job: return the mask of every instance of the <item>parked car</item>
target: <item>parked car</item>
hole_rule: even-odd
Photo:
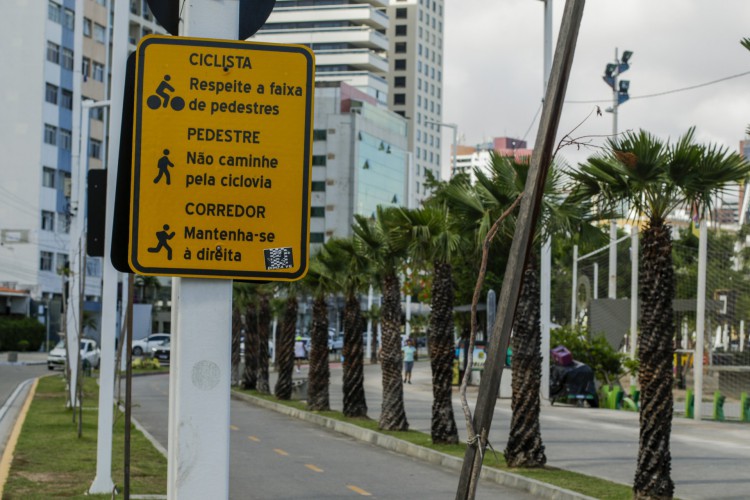
[[[169,364],[170,362],[171,343],[169,339],[167,340],[151,349],[152,355],[153,358],[158,360],[162,364]]]
[[[82,361],[87,361],[93,367],[98,369],[100,365],[100,350],[95,340],[91,339],[80,339],[80,354]],[[64,368],[66,361],[66,344],[65,340],[60,340],[56,346],[52,349],[48,355],[47,364],[49,370],[52,370],[56,367]]]
[[[328,335],[328,347],[330,352],[337,352],[342,350],[344,342],[343,339],[343,335],[337,335],[334,330],[329,330]]]
[[[149,354],[152,352],[152,348],[162,344],[164,342],[170,340],[171,336],[169,333],[156,333],[145,338],[133,341],[132,348],[132,354],[136,356],[141,356],[145,354]]]

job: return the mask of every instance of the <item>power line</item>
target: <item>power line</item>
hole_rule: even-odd
[[[733,79],[745,76],[750,75],[750,71],[745,72],[729,76],[703,83],[686,87],[650,94],[630,97],[630,100],[650,98],[692,90],[712,85]],[[564,102],[567,104],[605,104],[611,102],[611,98],[607,99],[591,100],[570,100]]]

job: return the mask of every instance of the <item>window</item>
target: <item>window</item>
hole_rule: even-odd
[[[102,82],[104,81],[104,65],[100,63],[96,62],[93,62],[93,70],[92,75],[93,79],[97,81]]]
[[[57,141],[57,128],[54,126],[45,123],[44,138],[44,143],[52,145],[56,145]]]
[[[325,207],[311,207],[311,217],[325,217]]]
[[[407,25],[397,25],[395,28],[395,34],[398,36],[406,36],[407,34]]]
[[[92,35],[92,22],[89,18],[84,18],[83,27],[83,33],[85,37],[89,37],[89,39]]]
[[[53,252],[41,251],[40,254],[40,270],[45,271],[52,271],[53,259]]]
[[[399,42],[395,43],[395,52],[398,53],[406,53],[407,49],[407,45],[406,42]]]
[[[57,213],[57,232],[67,234],[70,232],[70,218],[67,214],[63,213]]]
[[[407,17],[407,8],[397,8],[396,11],[396,18],[399,19],[406,19]]]
[[[55,169],[47,167],[43,167],[43,171],[42,182],[43,187],[51,188],[55,188],[56,173]]]
[[[396,59],[395,62],[395,69],[398,70],[406,70],[406,60],[404,59]]]
[[[325,190],[325,181],[314,181],[312,182],[311,183],[311,191],[316,192],[324,192]]]
[[[397,94],[394,94],[394,104],[397,105],[405,105],[405,94],[401,93]]]
[[[96,258],[86,259],[86,276],[97,277],[101,276],[101,260]]]
[[[313,155],[312,158],[312,165],[315,166],[326,166],[326,156],[324,155]]]
[[[90,109],[90,117],[95,120],[102,121],[103,121],[104,117],[104,108],[102,107],[94,107]]]
[[[68,254],[62,253],[57,253],[56,258],[56,262],[57,268],[58,270],[67,269],[69,268],[69,259]]]
[[[107,4],[107,0],[96,0],[96,3],[100,4],[98,5],[106,6]]]
[[[102,141],[95,139],[90,139],[89,146],[89,158],[100,159],[102,158],[101,152],[102,154]]]
[[[60,46],[56,44],[51,42],[47,42],[47,60],[52,63],[59,64],[60,54]]]
[[[318,140],[322,140],[323,141],[327,139],[327,130],[323,129],[314,129],[313,134],[313,139],[314,141]]]
[[[402,76],[398,76],[394,78],[394,86],[397,87],[402,87],[400,88],[406,87],[406,77]]]
[[[52,1],[48,1],[48,19],[52,21],[57,23],[61,23],[62,9],[61,5]]]
[[[54,85],[47,83],[46,85],[45,100],[49,103],[57,105],[58,100],[58,87]]]
[[[94,38],[97,42],[101,43],[105,43],[106,33],[106,28],[103,26],[98,24],[98,23],[94,23]]]
[[[41,215],[41,230],[52,231],[54,230],[54,224],[55,216],[54,212],[42,210]]]
[[[319,233],[314,232],[310,233],[310,243],[324,243],[325,241],[325,237],[324,233]]]
[[[72,147],[72,134],[70,130],[62,128],[60,128],[59,133],[59,147],[64,150],[70,151]]]
[[[73,10],[65,8],[62,23],[64,27],[70,30],[74,30],[75,22],[75,15]]]
[[[63,108],[72,110],[73,104],[73,95],[71,90],[61,89],[61,99],[60,104]]]
[[[91,60],[87,57],[84,56],[82,59],[82,75],[84,79],[85,82],[90,75]]]
[[[60,60],[60,65],[65,69],[69,70],[73,70],[74,56],[73,50],[63,47],[61,51]]]

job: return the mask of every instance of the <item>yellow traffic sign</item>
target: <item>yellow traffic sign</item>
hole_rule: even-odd
[[[296,280],[306,274],[309,254],[309,220],[314,67],[314,57],[308,47],[179,37],[147,36],[140,43],[137,50],[129,255],[130,265],[138,274],[256,280]]]

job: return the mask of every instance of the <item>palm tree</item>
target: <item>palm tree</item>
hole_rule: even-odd
[[[431,263],[433,270],[431,297],[431,313],[429,321],[429,350],[432,374],[433,398],[431,426],[431,437],[434,444],[455,444],[459,441],[452,404],[452,389],[454,350],[453,335],[454,284],[452,277],[452,260],[459,249],[461,240],[456,224],[445,204],[434,203],[422,209],[402,211],[408,231],[402,233],[408,240],[404,243],[408,248],[408,252],[418,267],[422,263]]]
[[[349,417],[367,417],[367,407],[364,389],[364,352],[362,336],[364,318],[360,307],[359,292],[367,280],[368,260],[357,251],[352,239],[332,239],[327,242],[320,255],[320,260],[344,293],[345,302],[343,327],[344,331],[344,343],[342,351],[343,363],[343,414]]]
[[[694,129],[691,129],[672,146],[643,131],[626,133],[622,137],[609,140],[606,153],[591,158],[572,175],[575,182],[576,195],[581,199],[595,199],[602,207],[613,208],[628,202],[636,214],[643,214],[648,220],[640,242],[639,298],[642,304],[638,345],[640,361],[639,379],[641,386],[640,443],[633,489],[635,498],[672,498],[675,486],[671,478],[670,436],[673,407],[673,342],[675,335],[673,302],[675,291],[671,228],[666,218],[678,207],[698,210],[701,216],[711,211],[715,198],[731,184],[745,180],[750,172],[750,165],[737,154],[715,146],[700,146],[693,143]]]
[[[375,220],[371,220],[356,214],[353,228],[355,235],[355,247],[359,253],[367,256],[380,283],[382,295],[381,323],[382,331],[381,359],[383,392],[382,408],[378,426],[381,430],[408,430],[408,423],[404,409],[403,390],[401,375],[402,371],[401,330],[401,301],[399,272],[405,253],[404,239],[398,233],[403,230],[399,226],[403,220],[400,214],[400,209],[393,207],[386,208],[379,206],[376,210]]]
[[[257,311],[258,335],[258,363],[257,390],[263,394],[270,394],[269,375],[269,333],[271,318],[270,296],[273,291],[272,285],[261,285],[257,287],[258,313]]]
[[[246,305],[245,312],[245,364],[242,382],[243,388],[247,390],[257,390],[258,372],[259,347],[258,326],[258,320],[256,303],[251,301]]]
[[[279,399],[283,400],[287,400],[291,399],[292,391],[292,381],[294,366],[294,350],[298,305],[295,287],[290,284],[287,289],[287,298],[285,302],[284,312],[280,330],[277,336],[276,349],[276,362],[278,374],[278,378],[274,391],[275,396]]]
[[[232,377],[233,381],[239,379],[238,372],[240,363],[241,351],[241,338],[246,329],[245,318],[241,311],[245,310],[247,306],[252,300],[252,290],[250,285],[236,282],[233,285],[232,310],[232,345],[231,349]]]
[[[306,286],[313,292],[313,315],[311,329],[311,347],[309,357],[308,391],[307,408],[312,411],[325,411],[330,410],[329,395],[329,387],[330,373],[328,361],[328,310],[326,298],[333,286],[334,281],[322,262],[319,253],[312,260],[305,282]]]

